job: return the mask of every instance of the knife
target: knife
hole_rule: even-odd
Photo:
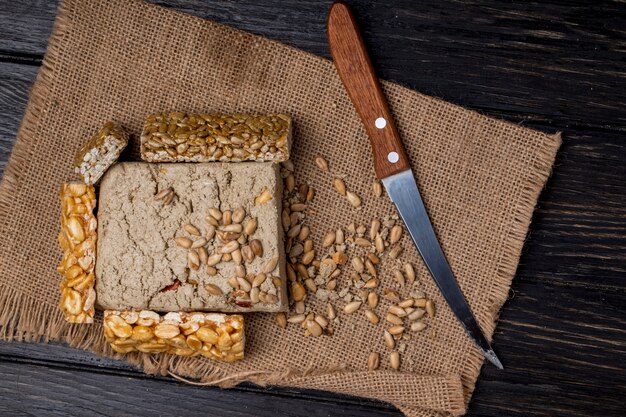
[[[327,20],[327,33],[330,50],[335,66],[351,100],[365,127],[372,147],[375,173],[382,182],[392,201],[396,206],[424,262],[447,303],[465,330],[482,352],[485,357],[499,369],[503,369],[502,364],[489,344],[476,321],[447,261],[428,216],[406,154],[385,98],[372,66],[363,41],[350,9],[344,2],[336,1],[331,8]]]

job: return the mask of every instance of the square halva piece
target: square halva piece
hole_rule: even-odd
[[[97,303],[101,308],[114,310],[145,309],[160,311],[192,311],[205,310],[231,312],[264,311],[268,312],[285,311],[288,305],[286,287],[283,236],[280,218],[282,187],[278,164],[256,162],[242,163],[155,164],[132,162],[118,164],[109,169],[102,180],[99,195],[96,276]]]

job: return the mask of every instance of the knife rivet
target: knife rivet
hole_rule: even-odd
[[[385,119],[386,118],[380,117],[375,120],[375,126],[379,129],[383,129],[386,125],[387,123]]]
[[[397,152],[390,152],[387,157],[389,162],[394,163],[398,162],[399,160],[399,156]]]

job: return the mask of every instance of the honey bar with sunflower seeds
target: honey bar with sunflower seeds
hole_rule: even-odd
[[[112,164],[116,162],[119,156],[128,143],[128,136],[122,127],[112,122],[107,122],[91,139],[80,148],[75,157],[74,165],[75,173],[79,174],[85,183],[91,185],[97,183],[104,173]]]
[[[104,310],[104,326],[105,338],[113,350],[119,353],[127,353],[135,351],[147,353],[159,353],[164,352],[181,356],[202,356],[216,360],[229,361],[243,360],[245,343],[244,328],[244,320],[242,315],[232,315],[213,313],[187,312],[171,312],[162,316],[155,312],[147,310],[139,311],[122,311]]]
[[[94,289],[95,277],[94,273],[96,252],[97,229],[97,221],[93,213],[96,203],[95,191],[93,187],[82,183],[67,183],[62,185],[60,193],[61,203],[61,230],[59,234],[59,244],[63,252],[63,257],[56,270],[63,276],[60,286],[61,296],[59,307],[63,311],[66,321],[73,323],[93,323],[94,309],[96,294]]]
[[[151,162],[202,162],[221,161],[225,162],[262,161],[282,162],[288,160],[290,155],[291,129],[291,117],[281,114],[258,116],[242,114],[228,115],[217,115],[171,112],[153,114],[146,119],[141,137],[141,156],[144,161]]]

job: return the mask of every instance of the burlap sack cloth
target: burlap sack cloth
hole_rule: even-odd
[[[306,181],[318,191],[307,221],[317,243],[326,231],[355,222],[367,224],[374,218],[395,213],[387,198],[375,200],[369,191],[374,177],[369,142],[331,62],[281,44],[201,19],[137,1],[67,0],[61,5],[44,63],[36,81],[0,191],[0,337],[4,340],[55,340],[105,355],[114,355],[104,342],[100,318],[95,325],[68,326],[57,309],[59,277],[54,269],[61,256],[57,244],[60,182],[70,179],[73,153],[105,120],[114,119],[138,134],[145,116],[154,111],[171,110],[214,112],[279,112],[291,114],[295,120],[294,153],[298,181]],[[506,299],[537,197],[549,174],[561,137],[548,135],[490,118],[386,82],[385,90],[443,248],[485,334],[492,335],[499,310]],[[272,314],[248,314],[246,360],[234,364],[217,363],[206,359],[134,354],[126,357],[149,373],[169,373],[227,387],[243,381],[335,391],[391,402],[408,415],[463,415],[483,360],[438,293],[411,243],[404,237],[405,259],[416,264],[420,288],[434,298],[439,310],[436,318],[428,321],[429,331],[414,335],[402,357],[401,372],[390,370],[382,335],[383,325],[373,326],[360,314],[342,317],[333,337],[305,338],[299,325],[277,328]],[[345,175],[348,186],[363,197],[364,207],[354,211],[332,188],[332,176],[316,169],[312,160],[317,153],[326,156],[335,175]],[[368,352],[381,352],[381,370],[365,371]],[[396,287],[391,277],[391,261],[381,271],[382,287]],[[325,304],[311,297],[310,306],[323,313]],[[382,317],[389,303],[383,301],[377,310]],[[136,140],[127,158],[137,157]]]

